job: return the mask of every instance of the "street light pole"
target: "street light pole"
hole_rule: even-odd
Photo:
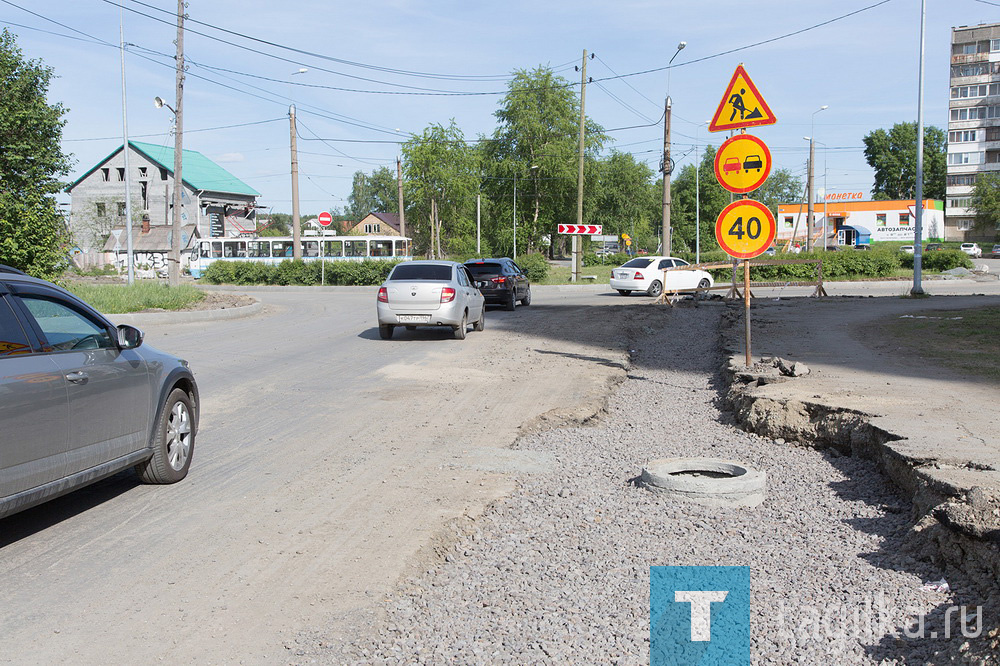
[[[180,281],[180,250],[182,230],[183,160],[183,92],[185,72],[183,49],[185,0],[178,0],[177,7],[176,70],[175,129],[173,203],[172,228],[170,236],[170,254],[168,264],[168,281],[170,286],[178,286]]]
[[[828,105],[824,105],[812,113],[811,120],[811,129],[809,139],[810,143],[808,185],[808,198],[806,232],[806,251],[809,252],[812,246],[812,239],[814,207],[814,122],[816,114],[828,108]]]
[[[672,170],[670,152],[670,130],[672,102],[669,94],[671,70],[669,68],[679,52],[686,47],[686,41],[680,41],[675,52],[668,62],[668,79],[667,94],[665,102],[664,121],[664,138],[663,157],[661,167],[663,178],[662,213],[662,238],[661,247],[663,256],[671,256],[671,233],[670,210],[671,201],[670,176]]]
[[[121,62],[122,108],[123,130],[123,151],[125,175],[124,181],[125,185],[125,216],[127,259],[127,284],[132,285],[134,281],[134,266],[131,199],[131,176],[129,155],[130,151],[128,135],[127,110],[124,27],[124,2],[121,7],[120,32]]]
[[[923,116],[924,64],[926,0],[921,0],[921,7],[919,63],[918,72],[917,148],[916,165],[915,204],[914,278],[911,294],[915,296],[925,294],[921,283],[922,277],[922,236],[923,190],[922,186],[923,176],[923,159],[924,139]]]

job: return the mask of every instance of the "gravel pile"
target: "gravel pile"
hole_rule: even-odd
[[[649,663],[649,567],[653,565],[746,565],[753,569],[752,652],[756,664],[816,664],[989,662],[990,656],[960,635],[957,613],[952,615],[952,639],[909,639],[902,632],[916,614],[927,614],[925,630],[944,634],[944,608],[957,601],[951,594],[922,587],[943,577],[932,565],[915,560],[903,546],[910,527],[910,506],[868,462],[752,435],[733,427],[730,415],[719,410],[718,307],[663,309],[663,327],[635,342],[629,378],[611,396],[606,417],[597,426],[555,430],[520,439],[518,447],[549,452],[558,462],[553,472],[524,477],[516,493],[493,506],[470,530],[460,533],[440,564],[406,585],[387,604],[387,622],[376,635],[319,651],[305,659],[331,663],[527,664],[532,663]],[[767,498],[759,508],[721,508],[676,503],[638,487],[635,481],[645,463],[657,458],[697,456],[738,460],[767,472]],[[957,592],[963,581],[948,580]]]

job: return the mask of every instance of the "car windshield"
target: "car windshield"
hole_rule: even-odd
[[[451,280],[452,274],[452,267],[447,265],[427,264],[401,264],[396,266],[388,280],[422,280],[445,281]]]
[[[649,266],[654,260],[647,258],[636,258],[629,261],[621,266],[624,268],[645,268]]]
[[[466,264],[466,266],[474,276],[491,275],[496,275],[500,273],[502,269],[501,263],[476,263],[474,264]]]

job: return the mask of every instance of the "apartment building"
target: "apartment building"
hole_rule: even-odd
[[[970,209],[971,195],[977,174],[992,171],[1000,171],[1000,23],[972,26],[963,26],[952,29],[950,65],[950,89],[945,224],[945,240],[977,241],[992,242],[1000,228],[1000,219],[997,228],[978,232],[974,230],[974,214]]]

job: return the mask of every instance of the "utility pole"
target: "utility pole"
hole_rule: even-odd
[[[578,172],[577,225],[583,225],[583,218],[584,175],[585,131],[585,98],[587,78],[586,70],[588,54],[584,48],[581,72],[581,102],[579,127]],[[571,282],[578,282],[581,265],[581,242],[578,234],[572,234],[572,267]]]
[[[809,165],[808,172],[808,198],[807,209],[806,232],[806,252],[811,251],[813,218],[814,212],[814,148],[815,142],[812,136],[810,139]]]
[[[398,199],[398,212],[400,228],[400,235],[406,237],[405,224],[405,218],[403,192],[403,185],[401,165],[401,158],[397,156],[397,177]]]
[[[672,101],[668,94],[665,101],[663,158],[661,168],[663,175],[662,216],[662,256],[671,256],[671,230],[670,209],[671,201],[670,178],[672,169],[670,153],[670,130]]]
[[[131,178],[129,154],[130,150],[128,135],[125,57],[124,24],[124,3],[121,8],[120,31],[121,65],[123,136],[123,151],[125,174],[125,205],[127,264],[127,284],[132,285],[134,281],[134,256],[131,199]]]
[[[172,228],[170,236],[170,252],[168,264],[168,282],[170,286],[178,286],[180,282],[180,248],[182,236],[182,207],[183,179],[182,173],[183,159],[183,111],[184,61],[183,43],[185,10],[185,0],[178,0],[177,8],[176,67],[176,89],[175,130],[173,200]]]
[[[926,0],[922,0],[921,5],[920,34],[920,52],[918,70],[917,152],[915,194],[914,280],[910,293],[916,297],[925,293],[922,287],[922,251],[923,175],[924,128],[923,123],[924,64],[925,46],[925,34]]]
[[[291,177],[292,205],[293,247],[293,261],[302,259],[301,248],[301,237],[298,184],[298,166],[296,136],[297,132],[296,123],[295,106],[291,104],[289,108],[290,128]]]
[[[476,252],[477,256],[481,256],[481,193],[477,192],[476,207],[476,236],[477,248]]]

